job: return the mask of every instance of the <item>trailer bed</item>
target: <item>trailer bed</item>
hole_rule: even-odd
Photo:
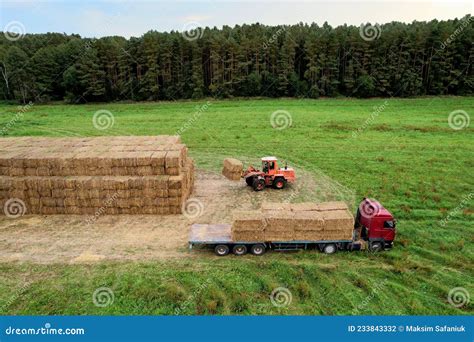
[[[227,243],[231,243],[231,224],[192,224],[190,232],[189,241],[190,245],[199,245],[212,244]]]
[[[227,244],[245,244],[266,243],[270,243],[267,241],[233,241],[231,237],[231,224],[193,224],[190,230],[189,243],[191,247],[194,245],[204,245]],[[353,241],[351,240],[322,240],[318,241],[302,240],[293,240],[289,241],[275,241],[271,243],[290,244],[300,244],[323,243],[348,243]]]

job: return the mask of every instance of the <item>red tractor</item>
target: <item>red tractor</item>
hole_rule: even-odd
[[[289,183],[294,182],[296,178],[294,169],[288,167],[286,164],[284,168],[279,168],[277,157],[262,157],[262,171],[256,169],[252,166],[249,166],[248,168],[242,175],[248,186],[252,186],[255,191],[262,191],[267,186],[272,186],[276,189],[283,189],[289,181]]]

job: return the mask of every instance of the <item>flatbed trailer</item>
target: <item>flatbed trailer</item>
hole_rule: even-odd
[[[255,255],[263,255],[267,250],[284,251],[289,251],[315,249],[328,254],[334,253],[338,250],[360,250],[363,246],[363,242],[355,242],[351,240],[326,240],[312,241],[308,240],[294,241],[233,241],[231,237],[231,224],[193,224],[190,231],[189,248],[192,249],[196,247],[201,248],[212,248],[218,256],[224,256],[231,252],[236,255],[242,255],[249,252]]]
[[[352,234],[352,239],[346,240],[323,240],[281,241],[233,241],[231,231],[232,226],[229,224],[193,224],[190,231],[189,246],[190,250],[195,247],[213,248],[217,255],[222,256],[229,254],[231,252],[236,255],[242,255],[249,252],[255,255],[262,255],[268,250],[285,251],[315,249],[323,252],[327,254],[332,254],[339,250],[345,250],[350,251],[354,250],[369,249],[376,252],[392,248],[396,232],[396,222],[392,214],[378,202],[370,199],[364,198],[361,202],[356,214],[354,228]]]

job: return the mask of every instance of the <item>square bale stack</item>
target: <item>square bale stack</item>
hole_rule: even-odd
[[[0,139],[0,204],[2,208],[7,199],[18,198],[26,203],[26,213],[33,214],[174,214],[181,213],[182,205],[187,199],[192,191],[194,180],[194,164],[192,159],[187,157],[187,149],[178,136],[152,136],[150,137],[112,137],[78,138],[8,138]]]
[[[230,180],[236,181],[240,180],[243,169],[243,163],[239,160],[232,158],[226,158],[224,160],[222,174],[227,178]]]
[[[265,222],[259,210],[253,210],[251,211],[234,211],[233,216],[233,222],[231,230],[231,234],[233,241],[265,241],[264,231],[265,227]]]
[[[263,203],[260,211],[242,212],[237,212],[234,221],[232,228],[232,236],[234,241],[316,241],[339,240],[351,240],[354,223],[354,219],[347,206],[344,202],[327,202],[325,203],[299,203],[295,204],[283,203]]]

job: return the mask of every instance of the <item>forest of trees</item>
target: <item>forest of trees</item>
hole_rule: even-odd
[[[116,36],[97,39],[57,33],[28,34],[13,42],[1,33],[0,40],[0,100],[24,102],[64,100],[71,103],[81,103],[91,101],[140,100],[170,100],[209,97],[257,96],[274,97],[317,97],[350,96],[356,97],[440,95],[446,94],[461,95],[473,94],[474,27],[472,18],[469,14],[463,18],[446,21],[414,22],[410,24],[395,22],[375,27],[378,31],[374,40],[364,39],[359,27],[345,25],[334,28],[329,25],[305,24],[272,27],[258,24],[230,27],[202,29],[195,38],[178,32],[162,33],[151,30],[141,37],[127,39]]]

